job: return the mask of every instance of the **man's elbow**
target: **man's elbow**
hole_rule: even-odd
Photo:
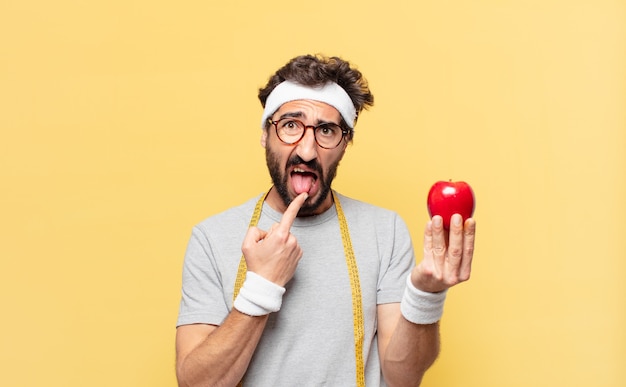
[[[438,349],[424,354],[418,359],[412,359],[412,361],[407,359],[402,360],[396,359],[385,359],[382,364],[383,374],[386,382],[389,387],[419,387],[425,374],[434,363],[438,356]]]
[[[176,370],[175,368],[177,381],[179,387],[191,387],[191,385],[185,380],[184,363],[184,359],[177,359],[176,364]]]

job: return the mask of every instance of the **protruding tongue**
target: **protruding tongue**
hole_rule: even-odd
[[[314,175],[307,173],[293,173],[291,177],[294,190],[298,194],[305,192],[308,193],[312,186],[314,181]]]

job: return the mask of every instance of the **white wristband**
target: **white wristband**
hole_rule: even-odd
[[[403,298],[401,302],[401,314],[409,321],[416,324],[431,324],[440,320],[442,316],[447,290],[436,293],[425,292],[418,289],[413,285],[409,275],[407,279],[407,284]]]
[[[282,297],[286,289],[278,285],[253,272],[249,271],[246,274],[246,278],[232,306],[242,313],[252,316],[260,316],[279,311],[282,304]]]

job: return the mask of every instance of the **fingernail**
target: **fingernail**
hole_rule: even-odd
[[[437,227],[441,226],[442,222],[442,218],[439,216],[435,216],[433,219],[433,225]]]
[[[454,225],[456,226],[460,226],[462,222],[462,216],[458,214],[454,214],[452,220]]]

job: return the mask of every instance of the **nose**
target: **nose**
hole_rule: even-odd
[[[307,162],[317,158],[317,145],[314,134],[314,127],[306,127],[304,135],[302,139],[298,143],[296,149],[296,153],[303,161]]]

